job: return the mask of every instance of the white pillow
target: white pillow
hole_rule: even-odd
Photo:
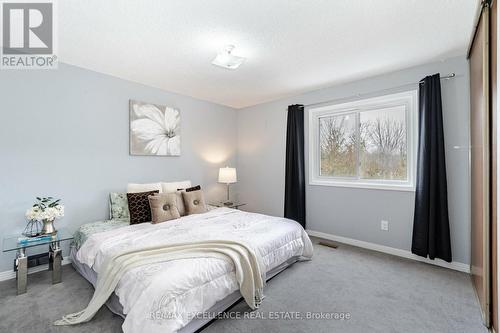
[[[161,185],[162,189],[161,193],[173,193],[177,191],[179,189],[183,189],[188,188],[192,186],[190,180],[184,180],[186,181],[172,182],[162,182]]]
[[[153,191],[158,190],[160,194],[161,192],[162,194],[162,184],[158,182],[159,183],[151,183],[143,184],[129,183],[127,186],[127,193],[135,193]]]

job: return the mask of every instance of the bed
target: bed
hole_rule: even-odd
[[[178,219],[158,224],[145,223],[129,226],[126,221],[105,221],[83,226],[75,236],[75,243],[71,250],[71,257],[73,265],[80,274],[95,286],[96,280],[105,258],[126,249],[156,244],[173,244],[183,242],[203,240],[226,240],[243,241],[248,244],[262,257],[266,271],[266,279],[269,279],[297,261],[312,258],[312,244],[304,230],[297,222],[288,219],[252,213],[226,208],[216,208],[205,213],[185,216]],[[124,318],[123,332],[193,332],[201,328],[240,299],[239,287],[235,277],[234,266],[231,262],[215,258],[191,258],[175,260],[142,266],[129,271],[123,276],[106,304],[110,310]]]

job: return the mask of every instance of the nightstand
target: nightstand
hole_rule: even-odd
[[[32,240],[28,242],[19,242],[18,240],[21,235],[4,237],[3,242],[3,252],[17,251],[15,266],[17,281],[17,295],[26,293],[27,287],[27,279],[28,257],[25,251],[29,248],[37,246],[48,245],[49,249],[49,268],[52,272],[52,283],[55,284],[62,282],[61,266],[62,256],[62,250],[60,246],[60,242],[71,240],[73,239],[73,234],[64,229],[59,229],[55,235],[37,240]]]
[[[209,203],[210,205],[218,207],[225,207],[235,209],[240,209],[238,208],[246,205],[246,203],[243,203],[235,201],[233,203],[232,201],[230,205],[227,205],[223,202],[213,202]]]

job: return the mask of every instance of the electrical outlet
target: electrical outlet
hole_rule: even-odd
[[[389,229],[389,222],[385,220],[381,220],[381,227],[380,225],[381,230],[386,231],[390,230]]]

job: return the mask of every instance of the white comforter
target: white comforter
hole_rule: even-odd
[[[155,225],[148,223],[133,225],[92,235],[82,246],[77,253],[76,258],[99,273],[106,258],[123,250],[163,244],[172,244],[197,240],[231,240],[244,241],[262,256],[267,272],[293,257],[300,256],[309,259],[312,255],[312,245],[306,233],[298,223],[287,219],[223,208],[219,208],[203,214],[186,216],[179,219]],[[183,327],[195,316],[207,310],[217,302],[238,289],[237,283],[232,262],[213,258],[197,258],[176,260],[157,264],[141,266],[126,273],[120,281],[115,291],[123,307],[126,318],[122,327],[124,332],[175,332]]]

